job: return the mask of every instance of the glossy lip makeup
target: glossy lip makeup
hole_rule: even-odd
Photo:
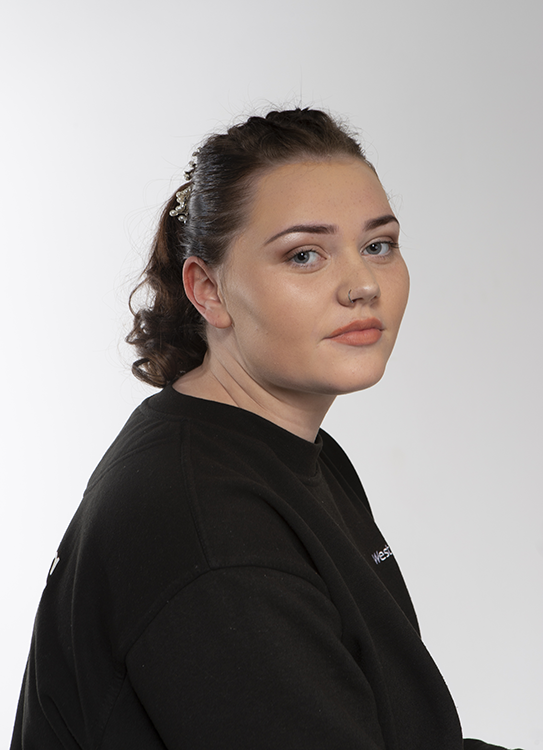
[[[354,346],[364,346],[376,343],[380,340],[384,326],[378,318],[372,317],[363,320],[355,321],[341,328],[335,330],[328,338],[338,343]]]

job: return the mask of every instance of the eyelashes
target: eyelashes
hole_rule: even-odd
[[[363,249],[362,253],[372,257],[386,257],[399,248],[398,243],[386,240],[380,241],[375,241],[369,244]]]
[[[292,266],[300,268],[315,268],[321,263],[326,261],[329,256],[321,249],[308,248],[298,249],[287,257],[287,263]],[[360,252],[362,256],[380,259],[384,259],[391,256],[395,251],[399,249],[399,244],[391,240],[376,240],[364,246]]]
[[[288,260],[293,265],[302,266],[306,266],[313,265],[321,256],[317,250],[308,249],[306,250],[298,250],[295,254],[290,256]]]

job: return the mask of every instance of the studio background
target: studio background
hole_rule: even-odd
[[[341,443],[359,471],[379,523],[399,561],[416,606],[424,638],[456,700],[466,735],[525,750],[543,746],[543,524],[541,478],[543,263],[540,223],[543,125],[541,91],[543,6],[535,0],[375,0],[282,0],[260,5],[243,0],[155,0],[33,1],[3,6],[0,17],[2,88],[2,407],[1,545],[0,744],[8,745],[36,609],[54,553],[95,465],[135,406],[153,390],[138,384],[129,372],[131,353],[122,341],[128,329],[127,296],[138,278],[160,206],[180,184],[193,147],[207,134],[270,104],[326,107],[356,125],[402,224],[402,246],[412,277],[411,299],[397,346],[383,381],[372,390],[338,399],[324,425]]]

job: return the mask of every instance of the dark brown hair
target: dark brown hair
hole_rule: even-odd
[[[371,167],[358,143],[348,130],[323,111],[308,109],[270,111],[265,117],[252,116],[245,123],[231,127],[226,133],[213,135],[207,139],[197,153],[195,167],[189,179],[179,190],[189,188],[186,224],[169,213],[180,206],[175,195],[167,203],[162,213],[149,260],[140,283],[129,298],[135,324],[126,340],[135,346],[139,356],[131,368],[136,377],[154,386],[161,387],[174,381],[179,375],[201,365],[206,351],[205,322],[185,294],[182,278],[183,263],[188,256],[195,255],[213,267],[221,263],[231,242],[244,223],[255,179],[266,170],[284,163],[306,159],[313,160],[340,155],[361,159]],[[134,294],[140,290],[148,291],[148,305],[134,311]]]

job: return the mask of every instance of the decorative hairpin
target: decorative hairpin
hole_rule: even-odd
[[[169,211],[169,215],[173,217],[177,217],[180,222],[186,224],[188,217],[188,205],[192,190],[192,178],[196,167],[197,161],[196,163],[197,156],[201,149],[199,148],[193,152],[191,160],[187,169],[184,173],[185,180],[190,183],[176,193],[176,198],[179,205],[175,208]]]
[[[187,169],[184,173],[185,180],[189,181],[191,180],[193,175],[196,168],[196,162],[195,160],[191,160]]]
[[[175,193],[178,204],[174,209],[170,210],[169,215],[173,217],[177,217],[180,222],[186,224],[188,217],[188,204],[190,197],[192,185],[188,184],[187,186]]]

